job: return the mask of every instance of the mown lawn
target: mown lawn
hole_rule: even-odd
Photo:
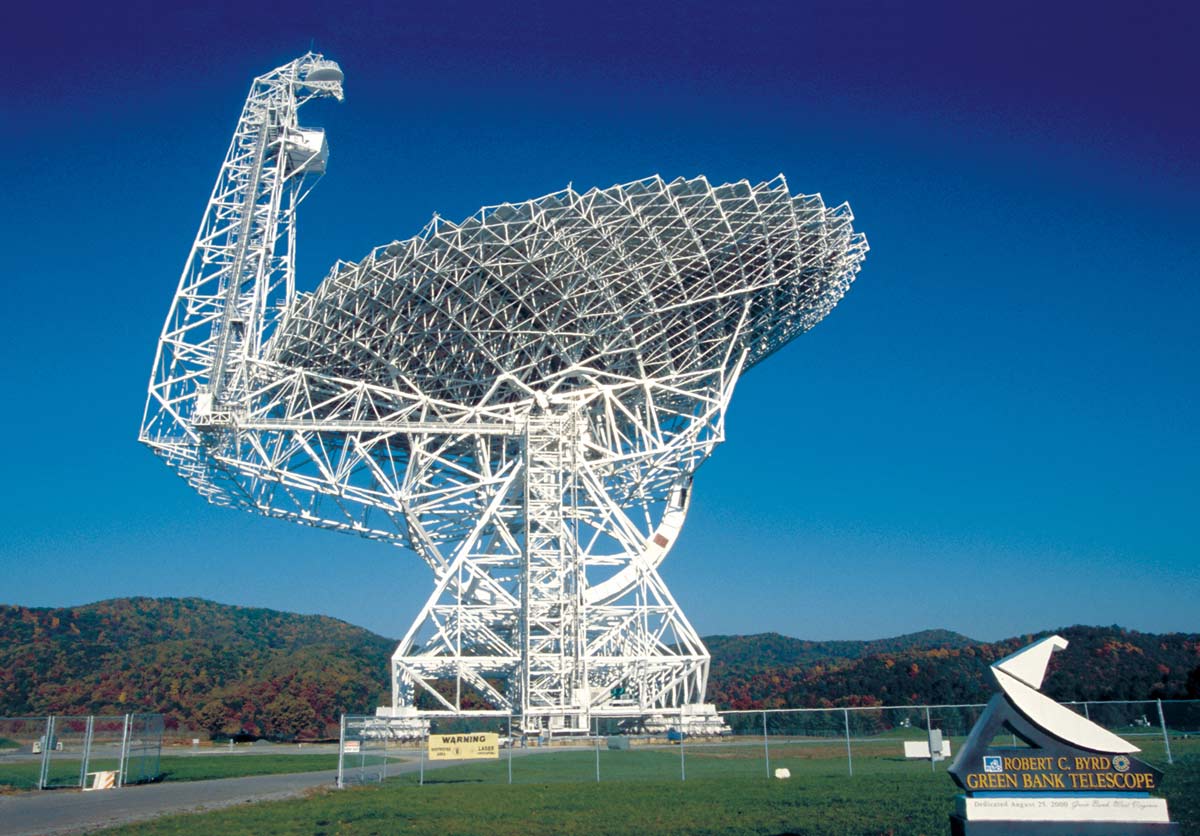
[[[276,774],[337,769],[337,754],[273,754],[269,755],[222,755],[164,756],[161,760],[162,779],[172,781],[192,781],[256,775]],[[36,785],[41,764],[35,760],[26,760],[16,763],[0,764],[0,786],[29,789]],[[51,761],[50,781],[52,786],[78,786],[79,761],[59,758]],[[89,765],[89,771],[114,770],[118,767],[115,759],[94,759]]]
[[[537,753],[513,759],[513,785],[508,785],[506,760],[426,772],[424,786],[417,786],[417,775],[406,775],[371,786],[319,791],[302,800],[256,804],[212,813],[161,818],[145,824],[104,831],[108,836],[195,836],[217,834],[304,834],[308,836],[367,836],[371,834],[542,836],[553,834],[771,834],[788,833],[839,836],[858,834],[945,834],[957,789],[943,770],[896,758],[870,758],[856,764],[854,777],[836,773],[825,760],[779,754],[794,776],[789,780],[767,780],[762,762],[754,775],[740,768],[744,759],[698,748],[688,756],[686,781],[680,781],[678,750],[600,752],[602,783],[594,782],[595,754],[584,751]],[[1174,818],[1184,824],[1183,833],[1200,834],[1200,756],[1185,755],[1165,771],[1164,789]]]
[[[337,754],[294,755],[290,754],[224,756],[164,757],[161,763],[164,781],[191,781],[255,775],[280,774],[306,771],[335,770],[337,766]]]

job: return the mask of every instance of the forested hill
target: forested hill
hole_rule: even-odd
[[[171,723],[212,732],[309,738],[336,735],[340,712],[370,712],[387,701],[388,661],[396,642],[330,617],[222,605],[201,599],[129,598],[58,610],[0,605],[0,716],[53,713],[120,713],[152,709],[166,714]]]
[[[977,643],[968,637],[946,630],[928,630],[892,638],[868,641],[807,641],[773,633],[739,636],[718,635],[705,637],[704,641],[713,657],[713,668],[732,669],[753,669],[765,667],[808,665],[836,660],[848,661],[881,654],[949,648],[962,648]]]
[[[705,640],[713,656],[708,698],[722,708],[735,709],[861,705],[984,703],[996,689],[987,674],[988,665],[1051,632],[1025,635],[992,643],[976,642],[949,631],[927,631],[891,639],[869,642],[806,642],[772,634],[742,637],[717,636]],[[1136,699],[1200,697],[1200,634],[1145,634],[1120,628],[1076,626],[1054,630],[1069,641],[1067,650],[1053,655],[1043,692],[1057,700]]]
[[[151,710],[166,714],[169,725],[214,733],[308,739],[336,735],[339,713],[369,712],[388,701],[388,663],[396,642],[333,618],[223,605],[199,599],[132,598],[61,609],[0,606],[0,715],[116,713]],[[713,656],[708,699],[723,709],[855,705],[985,702],[994,689],[985,672],[989,664],[1046,633],[983,644],[949,631],[929,631],[869,642],[808,642],[777,634],[705,638]],[[1067,651],[1054,655],[1044,692],[1060,700],[1200,697],[1200,634],[1145,635],[1117,627],[1070,627],[1058,631],[1071,642]]]

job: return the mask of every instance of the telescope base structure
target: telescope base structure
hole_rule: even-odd
[[[539,731],[537,723],[515,726],[512,732],[528,736],[569,737],[601,733],[599,722],[615,721],[621,731],[629,733],[664,734],[674,729],[690,736],[707,737],[728,734],[730,729],[713,704],[702,703],[639,715],[599,713],[592,713],[591,719],[555,717],[546,718]],[[440,719],[479,720],[485,722],[489,719],[508,717],[506,712],[486,711],[451,713],[420,710],[409,706],[382,706],[377,708],[375,716],[387,727],[391,736],[398,739],[420,739],[429,736],[433,720]]]
[[[641,728],[650,733],[660,733],[674,728],[688,735],[703,736],[726,734],[730,732],[729,727],[717,712],[715,705],[708,703],[681,706],[677,713],[661,712],[644,716],[641,720]]]
[[[679,466],[680,452],[711,446],[710,432],[734,383],[731,379],[692,406],[688,430],[664,444],[647,443],[633,454],[646,458],[634,490],[656,483],[660,502],[640,504],[640,514],[632,515],[624,484],[603,478],[605,463],[595,452],[595,404],[553,404],[528,415],[506,472],[453,494],[457,509],[441,506],[407,518],[415,544],[432,541],[424,527],[458,514],[458,530],[469,532],[435,571],[435,589],[392,657],[393,705],[380,714],[417,723],[435,717],[512,715],[515,735],[590,735],[597,718],[619,720],[625,726],[651,731],[671,727],[711,734],[725,728],[713,706],[703,703],[711,657],[656,570],[678,536],[688,505],[690,473]]]

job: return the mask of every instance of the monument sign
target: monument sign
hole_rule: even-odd
[[[1139,748],[1039,692],[1051,654],[1066,647],[1068,642],[1056,634],[1033,644],[993,664],[991,670],[1002,691],[993,696],[948,771],[966,794],[958,797],[951,823],[952,836],[987,836],[991,834],[1083,834],[1101,836],[1179,833],[1179,826],[1169,820],[1166,800],[1149,795],[1159,787],[1162,772],[1132,756]],[[999,736],[1013,745],[992,745]]]

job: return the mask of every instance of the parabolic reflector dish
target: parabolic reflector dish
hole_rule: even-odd
[[[866,252],[865,240],[853,231],[848,205],[827,208],[819,196],[791,195],[782,176],[757,186],[744,182],[712,186],[703,177],[667,183],[656,177],[581,194],[569,189],[526,202],[487,208],[459,224],[435,219],[422,235],[377,249],[359,264],[343,264],[312,294],[294,303],[269,355],[279,363],[384,386],[410,387],[428,396],[466,406],[495,405],[528,399],[534,391],[550,393],[593,386],[588,371],[634,380],[755,363],[819,321],[845,294]]]

